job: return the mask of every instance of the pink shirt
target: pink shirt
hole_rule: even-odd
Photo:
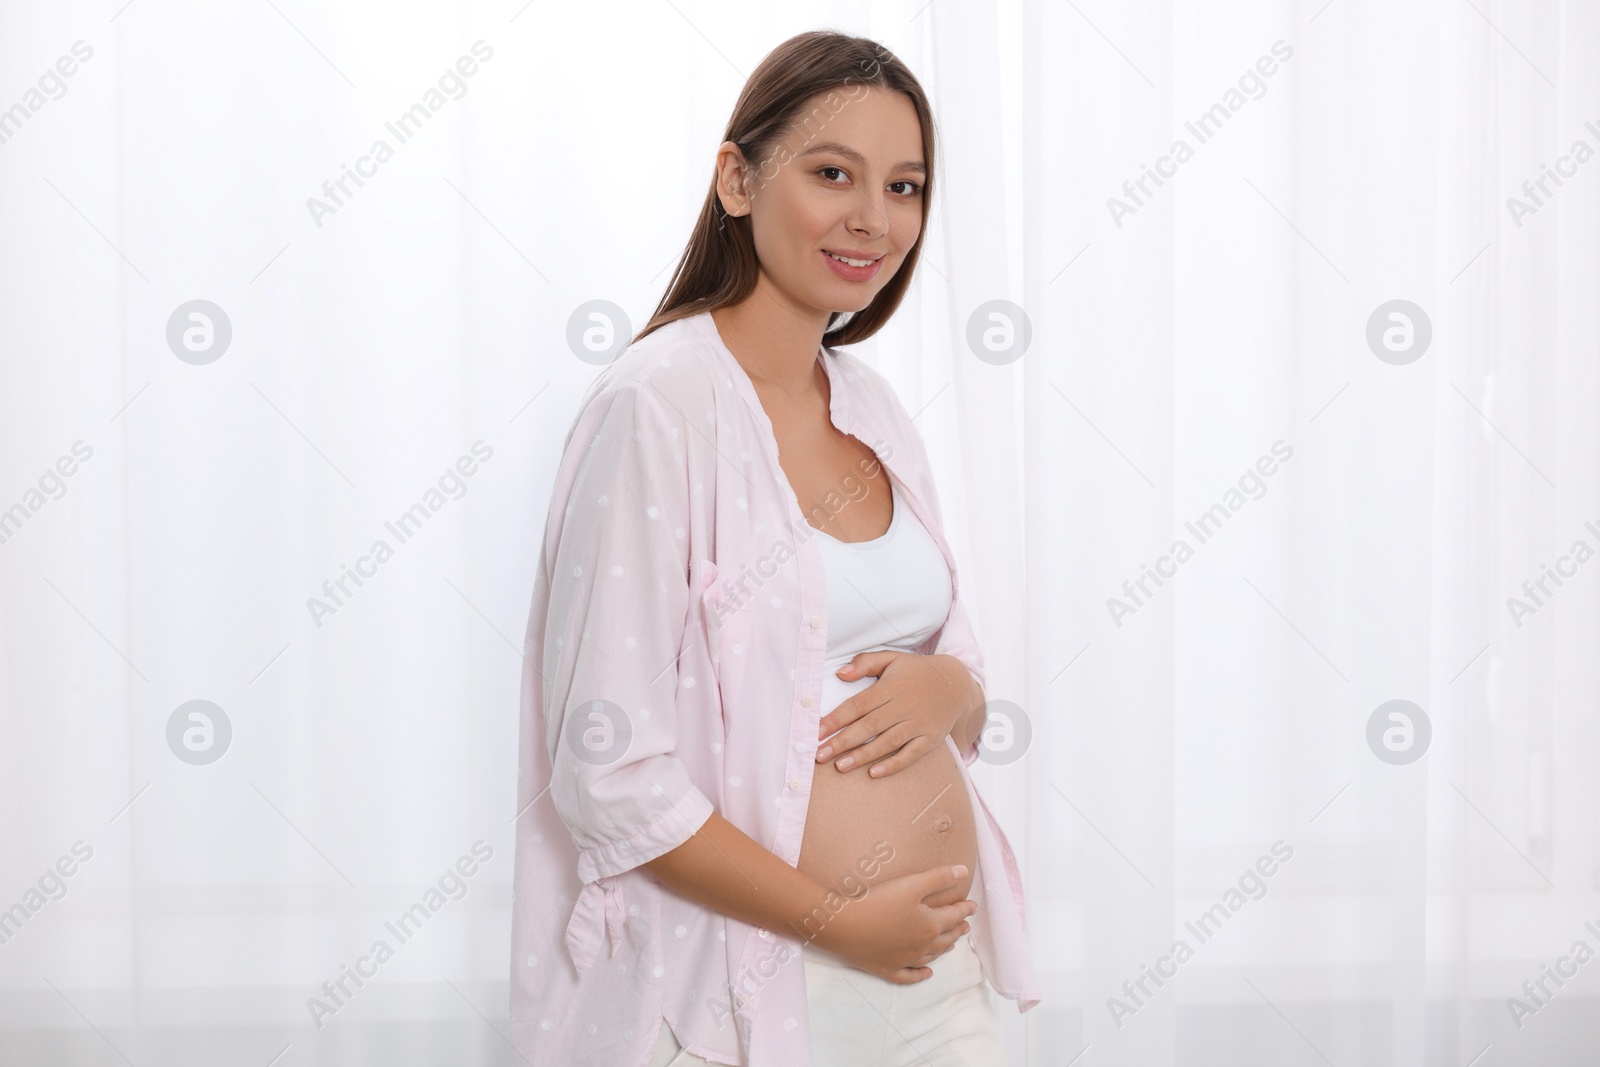
[[[664,326],[628,348],[589,388],[568,435],[553,488],[525,644],[512,926],[511,1025],[513,1043],[534,1065],[645,1067],[664,1018],[687,1050],[712,1062],[759,1067],[810,1067],[809,1024],[801,940],[744,923],[681,897],[639,866],[687,841],[714,810],[792,866],[799,859],[818,738],[827,636],[827,582],[819,547],[780,466],[773,430],[751,382],[705,312]],[[945,623],[917,652],[955,655],[983,684],[985,665],[956,576],[922,439],[886,379],[853,354],[823,349],[833,425],[871,446],[950,566],[955,596]],[[966,769],[977,757],[976,743],[958,758],[976,819],[978,858],[970,936],[990,985],[1025,1012],[1040,1001],[1026,938],[1023,882],[1013,851]]]

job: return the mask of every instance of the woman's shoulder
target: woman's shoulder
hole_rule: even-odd
[[[687,417],[690,411],[707,409],[717,389],[716,353],[698,321],[699,315],[670,322],[631,343],[618,358],[606,367],[591,385],[579,409],[587,409],[598,401],[603,407],[621,391],[637,391],[648,394],[677,422]]]

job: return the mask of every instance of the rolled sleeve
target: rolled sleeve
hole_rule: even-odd
[[[689,495],[683,420],[671,416],[648,383],[629,382],[596,396],[580,416],[568,441],[556,485],[571,488],[552,503],[546,538],[551,591],[543,651],[546,742],[551,756],[553,803],[578,849],[578,877],[586,883],[627,871],[683,844],[710,816],[713,806],[676,753],[679,714],[691,714],[704,703],[706,688],[679,690],[679,670],[689,606]]]

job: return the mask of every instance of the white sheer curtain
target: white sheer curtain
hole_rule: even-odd
[[[1032,734],[1023,758],[974,765],[1025,866],[1042,1005],[1002,1015],[1016,1064],[1574,1064],[1592,1061],[1600,1028],[1589,950],[1600,950],[1596,809],[1600,342],[1600,10],[1582,0],[1263,4],[1022,3],[462,5],[117,0],[0,8],[0,623],[0,934],[0,1061],[23,1063],[517,1063],[504,1038],[518,656],[551,475],[576,402],[596,372],[565,341],[575,309],[605,299],[643,323],[699,209],[720,130],[748,71],[784,37],[825,24],[876,38],[917,71],[935,102],[944,152],[925,266],[898,320],[860,352],[893,379],[928,441],[993,670],[989,696],[1021,708]],[[1032,339],[1020,359],[973,352],[967,336],[1023,322],[987,315],[995,300],[1022,308]]]

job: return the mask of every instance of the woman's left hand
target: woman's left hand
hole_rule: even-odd
[[[819,740],[838,730],[838,735],[818,748],[818,762],[834,757],[841,772],[888,755],[886,759],[870,768],[872,777],[882,777],[907,767],[943,741],[983,698],[982,692],[963,661],[948,654],[931,655],[885,650],[859,654],[836,675],[845,682],[875,675],[877,681],[840,704],[820,720]]]

